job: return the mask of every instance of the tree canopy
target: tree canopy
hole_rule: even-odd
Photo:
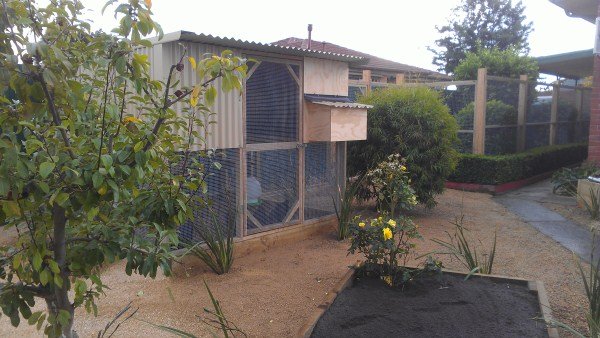
[[[475,52],[481,49],[490,49],[495,48],[501,50],[513,49],[520,53],[529,53],[528,35],[532,30],[532,23],[527,21],[524,12],[525,8],[520,0],[515,3],[511,0],[462,0],[461,4],[453,9],[452,15],[447,25],[436,28],[442,37],[434,42],[437,48],[428,48],[434,53],[433,64],[437,66],[440,71],[444,71],[449,74],[454,72],[460,61],[466,57],[467,52]]]
[[[48,1],[46,7],[38,7],[35,2],[26,0],[0,0],[0,73],[6,81],[0,82],[0,226],[14,228],[18,234],[17,242],[0,246],[0,308],[16,327],[23,320],[44,330],[46,335],[71,337],[75,308],[83,306],[90,312],[96,313],[95,299],[108,287],[101,281],[100,266],[125,259],[125,272],[154,277],[160,267],[167,275],[171,270],[172,251],[178,244],[177,227],[192,215],[191,204],[197,197],[191,192],[206,191],[206,172],[190,149],[203,149],[201,130],[217,91],[213,85],[218,77],[224,90],[240,89],[247,67],[244,60],[228,52],[196,60],[183,46],[177,63],[165,66],[167,81],[151,78],[149,57],[142,52],[152,43],[144,36],[162,34],[161,27],[152,20],[151,0],[110,0],[106,5],[114,9],[118,24],[111,34],[91,31],[90,23],[79,16],[85,10],[79,0]],[[181,86],[182,71],[186,67],[194,69],[195,83],[192,87]],[[47,304],[47,311],[32,312],[32,308],[39,299]]]

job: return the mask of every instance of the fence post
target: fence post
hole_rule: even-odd
[[[366,86],[366,93],[369,93],[371,90],[371,76],[372,78],[371,70],[365,69],[364,69],[362,74],[362,78],[363,82]]]
[[[559,99],[560,84],[558,82],[553,85],[552,102],[551,107],[550,124],[549,141],[549,145],[553,145],[556,144],[557,132],[558,105]]]
[[[486,116],[487,88],[487,68],[479,68],[478,72],[475,90],[475,109],[473,121],[473,154],[485,154],[485,138]]]
[[[527,108],[529,83],[528,82],[528,75],[520,75],[519,92],[518,102],[517,139],[517,152],[521,152],[525,150],[526,142],[526,116]]]

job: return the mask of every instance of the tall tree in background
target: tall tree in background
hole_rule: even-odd
[[[439,70],[448,73],[453,73],[455,68],[465,56],[467,52],[476,52],[479,48],[505,50],[511,48],[521,53],[529,53],[528,35],[532,30],[532,23],[526,21],[523,4],[520,0],[514,4],[511,0],[462,0],[461,4],[453,9],[453,12],[448,24],[440,27],[435,26],[442,37],[434,42],[438,48],[428,48],[434,53],[433,64],[439,67]]]

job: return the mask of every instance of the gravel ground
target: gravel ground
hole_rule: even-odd
[[[327,293],[345,272],[348,266],[361,257],[345,255],[349,243],[336,241],[332,234],[313,238],[237,259],[230,273],[221,277],[209,272],[200,265],[188,267],[188,273],[171,278],[158,277],[154,280],[125,276],[123,264],[110,265],[103,273],[103,281],[111,287],[106,296],[99,300],[99,316],[94,318],[83,311],[77,311],[76,328],[81,337],[93,337],[118,311],[131,301],[139,308],[136,318],[176,327],[203,336],[211,335],[197,317],[210,303],[202,281],[206,280],[223,307],[225,315],[252,337],[278,337],[294,335],[314,308],[323,300]],[[498,239],[494,273],[544,281],[552,308],[556,318],[580,330],[585,330],[585,300],[583,287],[569,251],[525,223],[492,200],[490,195],[449,190],[438,198],[439,205],[432,210],[419,209],[412,213],[425,240],[418,242],[417,255],[440,249],[429,239],[446,237],[445,231],[452,231],[451,220],[463,213],[471,235],[480,239],[485,246],[489,245],[496,230]],[[138,320],[130,320],[121,327],[118,336],[134,337],[167,335]],[[0,337],[41,335],[25,325],[14,330],[4,316],[0,321]],[[460,264],[446,256],[439,256],[447,268],[461,269]]]

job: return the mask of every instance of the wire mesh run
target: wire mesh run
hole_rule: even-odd
[[[262,61],[246,82],[246,144],[264,143],[291,142],[298,140],[299,86],[293,76],[298,70],[298,66],[272,62]]]
[[[193,210],[193,217],[178,228],[178,234],[181,240],[197,243],[201,241],[200,232],[205,231],[214,231],[216,226],[220,226],[223,233],[230,233],[235,234],[238,215],[236,205],[240,205],[236,198],[239,185],[239,149],[216,150],[211,156],[202,156],[198,153],[194,153],[192,160],[188,162],[188,167],[194,166],[200,169],[204,176],[199,178],[201,183],[197,191],[191,192],[192,198],[190,206]]]
[[[304,215],[305,219],[314,219],[335,214],[334,200],[338,198],[338,178],[337,169],[335,161],[336,157],[336,148],[333,143],[325,142],[319,142],[317,143],[309,143],[305,150],[305,200]]]
[[[281,149],[279,150],[257,151],[248,151],[247,156],[247,185],[246,189],[247,207],[247,224],[248,234],[267,230],[275,226],[287,224],[299,219],[298,168],[298,149]]]

